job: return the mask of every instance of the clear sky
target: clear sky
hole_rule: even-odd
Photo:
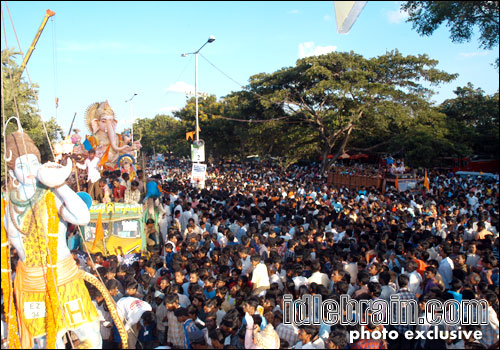
[[[388,50],[398,49],[404,55],[426,54],[439,61],[437,68],[460,76],[454,81],[439,87],[433,100],[438,103],[454,97],[453,90],[470,82],[490,95],[498,90],[498,72],[491,66],[498,54],[498,48],[492,51],[480,50],[476,35],[470,43],[456,44],[451,42],[447,26],[442,26],[431,37],[420,37],[405,20],[406,16],[399,11],[400,1],[368,2],[348,34],[337,34],[333,1],[317,2],[148,2],[144,1],[96,2],[7,1],[22,51],[27,52],[44,17],[47,8],[57,13],[47,24],[27,66],[31,80],[39,85],[39,104],[44,121],[54,116],[66,134],[76,111],[77,115],[74,127],[79,127],[81,135],[88,134],[84,122],[84,114],[87,107],[94,102],[108,100],[119,121],[118,131],[128,127],[132,114],[136,118],[152,118],[158,114],[167,114],[186,105],[186,91],[194,91],[195,56],[180,57],[182,53],[195,51],[203,45],[212,34],[216,37],[215,42],[206,45],[201,52],[219,71],[200,55],[198,59],[198,90],[221,98],[247,84],[250,76],[260,73],[272,73],[284,67],[294,66],[298,58],[334,51],[353,51],[367,58],[383,55]],[[2,1],[2,10],[5,21],[5,35],[2,27],[2,47],[18,47],[6,7]],[[132,105],[124,102],[135,94]],[[59,108],[55,106],[55,97],[59,98]]]

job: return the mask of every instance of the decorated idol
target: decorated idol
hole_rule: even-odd
[[[95,103],[88,107],[86,114],[86,123],[88,128],[92,134],[87,140],[91,147],[96,150],[96,156],[102,160],[106,168],[111,169],[115,169],[117,160],[120,155],[132,152],[141,148],[140,141],[136,141],[130,145],[131,139],[129,136],[118,134],[116,130],[118,122],[113,111],[109,105],[108,101],[99,103]]]
[[[69,330],[75,332],[81,343],[90,348],[100,348],[102,344],[98,315],[83,280],[95,285],[105,296],[109,297],[101,284],[91,275],[78,268],[67,246],[66,235],[68,222],[78,226],[89,224],[90,218],[88,208],[84,202],[65,182],[72,170],[72,160],[68,159],[66,166],[51,162],[40,165],[40,153],[30,137],[21,130],[8,135],[5,146],[5,161],[8,167],[9,185],[2,204],[2,287],[5,309],[11,311],[7,314],[9,348],[64,348],[62,337]],[[9,245],[15,249],[19,257],[16,270],[13,292],[10,282]],[[116,313],[115,305],[109,304],[110,311]],[[17,320],[13,317],[17,312]]]

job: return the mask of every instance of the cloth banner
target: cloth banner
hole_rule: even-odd
[[[192,166],[192,170],[191,183],[195,183],[204,184],[205,180],[207,165],[205,164],[201,164],[193,163]]]

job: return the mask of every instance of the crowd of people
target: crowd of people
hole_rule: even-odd
[[[120,249],[107,257],[99,253],[88,256],[72,246],[75,259],[80,267],[102,278],[121,311],[128,334],[128,348],[231,349],[278,348],[311,349],[444,349],[461,348],[476,349],[497,348],[499,339],[498,200],[498,181],[478,178],[461,178],[449,174],[429,173],[430,190],[400,192],[393,187],[383,191],[373,188],[350,189],[328,185],[317,164],[290,167],[286,170],[265,163],[253,164],[220,163],[208,166],[205,186],[200,188],[190,183],[190,162],[168,161],[146,172],[146,182],[154,181],[161,187],[161,197],[155,202],[161,214],[157,221],[147,222],[148,250],[141,255],[126,254]],[[488,324],[477,326],[469,325],[462,328],[481,331],[482,339],[407,340],[404,336],[406,330],[428,330],[429,324],[385,326],[400,335],[397,339],[360,339],[349,343],[349,333],[362,327],[371,332],[385,327],[369,323],[365,326],[327,325],[322,319],[318,325],[298,325],[285,323],[283,298],[287,293],[298,299],[305,295],[321,295],[322,299],[340,300],[345,295],[356,300],[389,300],[394,294],[400,300],[415,300],[423,311],[430,300],[460,300],[485,299],[488,304]],[[106,172],[97,182],[102,191],[94,192],[97,200],[142,203],[146,195],[141,173],[132,181],[118,173]],[[121,340],[100,292],[88,285],[91,296],[100,314],[103,349],[121,348]],[[127,306],[138,300],[142,301],[140,318],[126,313]],[[442,323],[441,329],[456,327]]]

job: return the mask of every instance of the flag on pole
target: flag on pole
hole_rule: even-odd
[[[190,140],[188,139],[194,140],[194,138],[195,132],[193,131],[191,132],[187,132],[186,135],[186,140]]]
[[[430,189],[427,173],[427,170],[425,170],[424,182],[424,186],[427,190],[428,192]]]
[[[399,187],[398,176],[396,177],[395,186],[396,190],[400,191],[399,190]]]
[[[104,234],[102,224],[102,219],[101,214],[99,211],[97,222],[96,224],[95,237],[92,247],[92,251],[94,249],[98,241],[105,239],[104,238]]]

